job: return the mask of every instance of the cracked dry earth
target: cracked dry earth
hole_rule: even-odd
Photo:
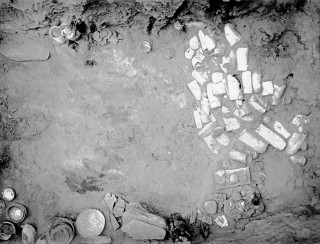
[[[304,5],[269,5],[268,0],[250,4],[246,1],[225,3],[218,2],[167,1],[167,5],[156,1],[122,2],[66,2],[32,1],[28,4],[21,1],[7,1],[2,4],[0,49],[1,53],[0,101],[1,121],[1,187],[12,186],[17,192],[17,200],[28,208],[29,214],[26,221],[34,223],[40,233],[45,231],[48,220],[55,216],[67,216],[75,219],[84,208],[96,208],[108,214],[101,201],[107,192],[111,192],[131,202],[142,202],[155,209],[156,213],[167,218],[174,213],[180,213],[187,221],[192,234],[192,243],[316,243],[320,241],[319,226],[319,189],[320,185],[319,142],[319,96],[320,92],[319,55],[319,2],[307,0]],[[236,61],[229,54],[233,50],[235,54],[242,44],[249,48],[249,71],[261,73],[261,82],[272,81],[272,88],[286,86],[276,106],[272,104],[275,91],[268,95],[251,92],[231,101],[228,75],[233,74],[243,89],[243,71],[238,71]],[[58,45],[48,34],[49,28],[61,22],[65,22],[77,29],[78,39]],[[216,46],[210,51],[199,44],[196,51],[206,57],[197,63],[186,58],[191,38],[199,36],[199,30],[213,39]],[[287,152],[289,141],[295,132],[308,135],[295,155],[306,157],[305,165],[291,159]],[[225,187],[225,180],[219,182],[219,169],[230,170],[244,167],[247,178],[235,184]],[[263,123],[281,138],[287,148],[277,148],[254,131]],[[108,219],[103,234],[111,236],[114,243],[138,243],[119,230],[114,232]],[[216,84],[223,80],[226,88],[224,94],[215,94],[222,106],[212,106],[206,84]],[[225,38],[225,26],[228,22],[232,24],[243,39],[232,47]],[[244,129],[265,145],[264,150],[255,148],[240,140]],[[252,156],[248,163],[230,159],[230,150],[240,151]],[[204,206],[205,201],[214,200],[218,203],[217,212],[212,214]],[[251,121],[233,113],[247,103],[250,111],[246,115]],[[94,36],[107,29],[119,38],[112,40]],[[208,72],[205,82],[201,85],[193,71]],[[220,135],[226,135],[230,141],[222,145],[212,143]],[[253,95],[260,105],[265,104],[263,114],[250,103]],[[280,133],[274,127],[275,122],[281,123],[291,137]],[[152,47],[148,54],[139,45],[144,41],[148,41]],[[194,80],[199,89],[196,97],[188,85]],[[220,72],[223,78],[217,82],[211,79],[214,72]],[[296,125],[291,122],[300,113],[304,118]],[[228,226],[222,227],[219,216],[226,216]],[[224,123],[234,117],[239,124],[239,128],[232,123]],[[241,204],[253,201],[257,203],[244,208]],[[177,30],[176,20],[183,25],[182,30]],[[203,109],[211,116],[203,118]],[[204,233],[204,225],[210,230],[210,234]],[[214,134],[216,127],[221,127],[218,134]]]

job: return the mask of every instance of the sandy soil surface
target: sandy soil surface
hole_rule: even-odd
[[[32,29],[15,33],[2,29],[0,45],[7,45],[1,56],[0,98],[1,114],[1,187],[10,186],[17,191],[17,201],[26,205],[29,212],[27,221],[36,225],[40,233],[45,231],[48,220],[56,215],[74,218],[84,209],[91,207],[107,212],[102,205],[102,199],[107,192],[111,192],[129,201],[143,202],[155,208],[160,215],[167,217],[176,212],[187,218],[194,209],[198,209],[207,195],[215,192],[213,174],[218,168],[218,162],[227,158],[226,150],[218,155],[212,153],[202,139],[198,137],[193,117],[194,99],[187,86],[192,79],[189,61],[184,58],[190,38],[199,32],[199,28],[190,27],[183,31],[177,31],[172,24],[159,31],[158,35],[147,35],[140,26],[122,27],[112,27],[125,38],[122,42],[102,46],[93,44],[89,50],[87,40],[79,40],[75,50],[66,44],[57,45],[48,34],[48,28]],[[259,188],[266,211],[262,218],[242,221],[230,221],[229,227],[222,229],[216,225],[211,226],[214,233],[209,237],[217,240],[209,243],[225,243],[228,234],[234,236],[228,241],[249,240],[253,229],[265,228],[265,239],[259,234],[260,239],[272,243],[291,240],[293,236],[306,239],[320,236],[313,231],[312,224],[318,222],[315,205],[319,204],[319,183],[320,169],[319,158],[320,128],[319,97],[320,91],[319,28],[319,4],[309,2],[301,11],[294,9],[288,13],[281,13],[271,10],[264,13],[255,12],[231,20],[250,48],[250,64],[262,70],[264,79],[287,84],[283,97],[289,97],[293,100],[289,105],[281,101],[279,105],[270,109],[265,115],[284,124],[292,134],[296,128],[289,123],[296,114],[305,114],[311,121],[303,130],[308,134],[305,149],[298,152],[308,159],[304,166],[293,164],[285,151],[278,151],[271,147],[250,164],[253,179],[252,185]],[[108,221],[104,233],[111,236],[115,243],[134,243],[120,231],[114,232]],[[276,218],[297,224],[288,231],[284,226],[282,234],[262,223],[277,223]],[[314,211],[306,220],[297,219],[291,214],[302,206],[311,206]],[[223,34],[222,21],[211,21],[207,19],[205,31],[213,32],[218,36]],[[256,178],[255,162],[263,162],[265,176],[263,183]],[[138,45],[145,40],[152,44],[151,53],[144,53]],[[23,62],[10,56],[10,48],[18,50]],[[256,116],[254,125],[245,125],[246,128],[252,128],[263,119]],[[204,240],[196,236],[195,243],[200,243]],[[308,225],[303,233],[298,233],[304,225]],[[93,65],[86,64],[87,60],[94,61]]]

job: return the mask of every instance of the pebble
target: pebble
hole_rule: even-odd
[[[112,32],[111,31],[107,29],[103,29],[100,33],[100,36],[103,37],[109,38],[112,34]]]
[[[301,166],[304,166],[306,164],[307,160],[305,156],[301,155],[292,155],[294,156],[290,156],[290,161],[292,161],[292,162],[297,164]]]
[[[96,31],[92,34],[92,38],[95,40],[98,40],[99,36],[100,38],[100,33],[97,31]]]
[[[210,201],[206,201],[204,204],[204,209],[205,209],[207,213],[211,214],[215,214],[217,211],[217,202],[214,200],[208,200]]]
[[[104,37],[100,42],[99,44],[101,45],[105,45],[107,41],[106,37],[105,39]]]
[[[118,42],[118,38],[116,36],[112,35],[108,40],[111,44],[117,44]]]
[[[289,96],[287,96],[283,98],[283,103],[288,105],[289,104],[292,102],[292,98]]]
[[[183,24],[182,24],[178,21],[177,20],[174,24],[174,28],[179,31],[182,30],[183,26]]]
[[[141,51],[145,53],[149,53],[151,50],[151,46],[150,42],[146,41],[144,41],[140,43],[139,47]]]

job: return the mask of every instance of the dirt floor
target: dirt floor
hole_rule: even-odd
[[[266,117],[282,122],[291,134],[297,129],[290,122],[296,114],[308,115],[310,122],[302,130],[308,135],[304,149],[297,152],[307,158],[307,164],[301,166],[289,161],[289,155],[284,151],[276,150],[271,146],[249,165],[252,176],[252,185],[260,191],[265,210],[259,217],[239,220],[229,220],[229,226],[223,229],[215,224],[210,227],[212,231],[206,242],[196,230],[192,243],[222,243],[230,242],[265,243],[320,243],[319,226],[320,152],[318,146],[320,142],[320,105],[319,12],[320,4],[316,1],[306,1],[305,5],[288,8],[252,7],[251,12],[240,12],[225,19],[224,12],[213,4],[207,4],[211,12],[187,13],[181,11],[162,27],[153,32],[141,16],[133,20],[130,26],[122,23],[110,26],[123,36],[123,41],[114,44],[100,45],[82,38],[73,43],[57,44],[48,34],[48,29],[58,18],[70,21],[73,15],[62,8],[59,14],[51,13],[54,18],[48,25],[32,26],[21,30],[19,26],[24,18],[46,18],[34,8],[39,5],[25,6],[19,1],[14,1],[17,5],[2,3],[8,14],[2,14],[1,31],[1,74],[0,78],[1,142],[1,187],[12,186],[17,192],[17,201],[27,206],[29,213],[26,221],[37,226],[39,234],[46,231],[48,220],[55,216],[66,216],[74,218],[85,208],[98,208],[104,213],[108,211],[102,204],[104,194],[111,192],[131,202],[142,202],[156,209],[157,213],[165,217],[177,212],[187,219],[195,209],[200,209],[206,196],[216,192],[213,173],[228,155],[227,148],[214,155],[198,135],[193,116],[196,101],[186,85],[193,80],[191,74],[192,66],[185,56],[189,40],[201,30],[223,38],[223,23],[233,23],[250,49],[250,65],[262,71],[263,80],[271,80],[278,84],[283,83],[287,85],[283,97],[292,99],[291,104],[285,104],[282,99],[278,106],[272,106],[262,117],[256,116],[253,124],[244,124],[243,128],[252,129]],[[113,231],[107,219],[107,226],[103,233],[112,237],[114,243],[136,243],[121,231]],[[203,26],[193,22],[180,31],[174,28],[173,23],[180,18],[183,24],[202,20]],[[150,41],[152,48],[150,53],[145,53],[139,46],[143,40]],[[82,12],[82,21],[93,16],[98,7],[90,13]],[[242,130],[231,134],[233,146]],[[262,162],[262,170],[258,170],[257,162]],[[150,12],[157,13],[156,3]],[[19,7],[14,18],[11,13]],[[237,7],[223,11],[237,11]],[[46,9],[47,5],[43,4],[41,8]]]

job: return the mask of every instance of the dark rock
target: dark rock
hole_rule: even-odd
[[[189,241],[191,237],[191,235],[188,227],[185,221],[180,214],[176,213],[172,214],[169,220],[170,224],[169,228],[169,232],[170,236],[174,243],[175,242],[179,242],[187,240]]]
[[[123,226],[122,229],[127,234],[134,239],[139,240],[149,240],[153,239],[158,240],[162,240],[164,239],[166,235],[166,231],[164,229],[148,223],[137,220],[133,220]]]

